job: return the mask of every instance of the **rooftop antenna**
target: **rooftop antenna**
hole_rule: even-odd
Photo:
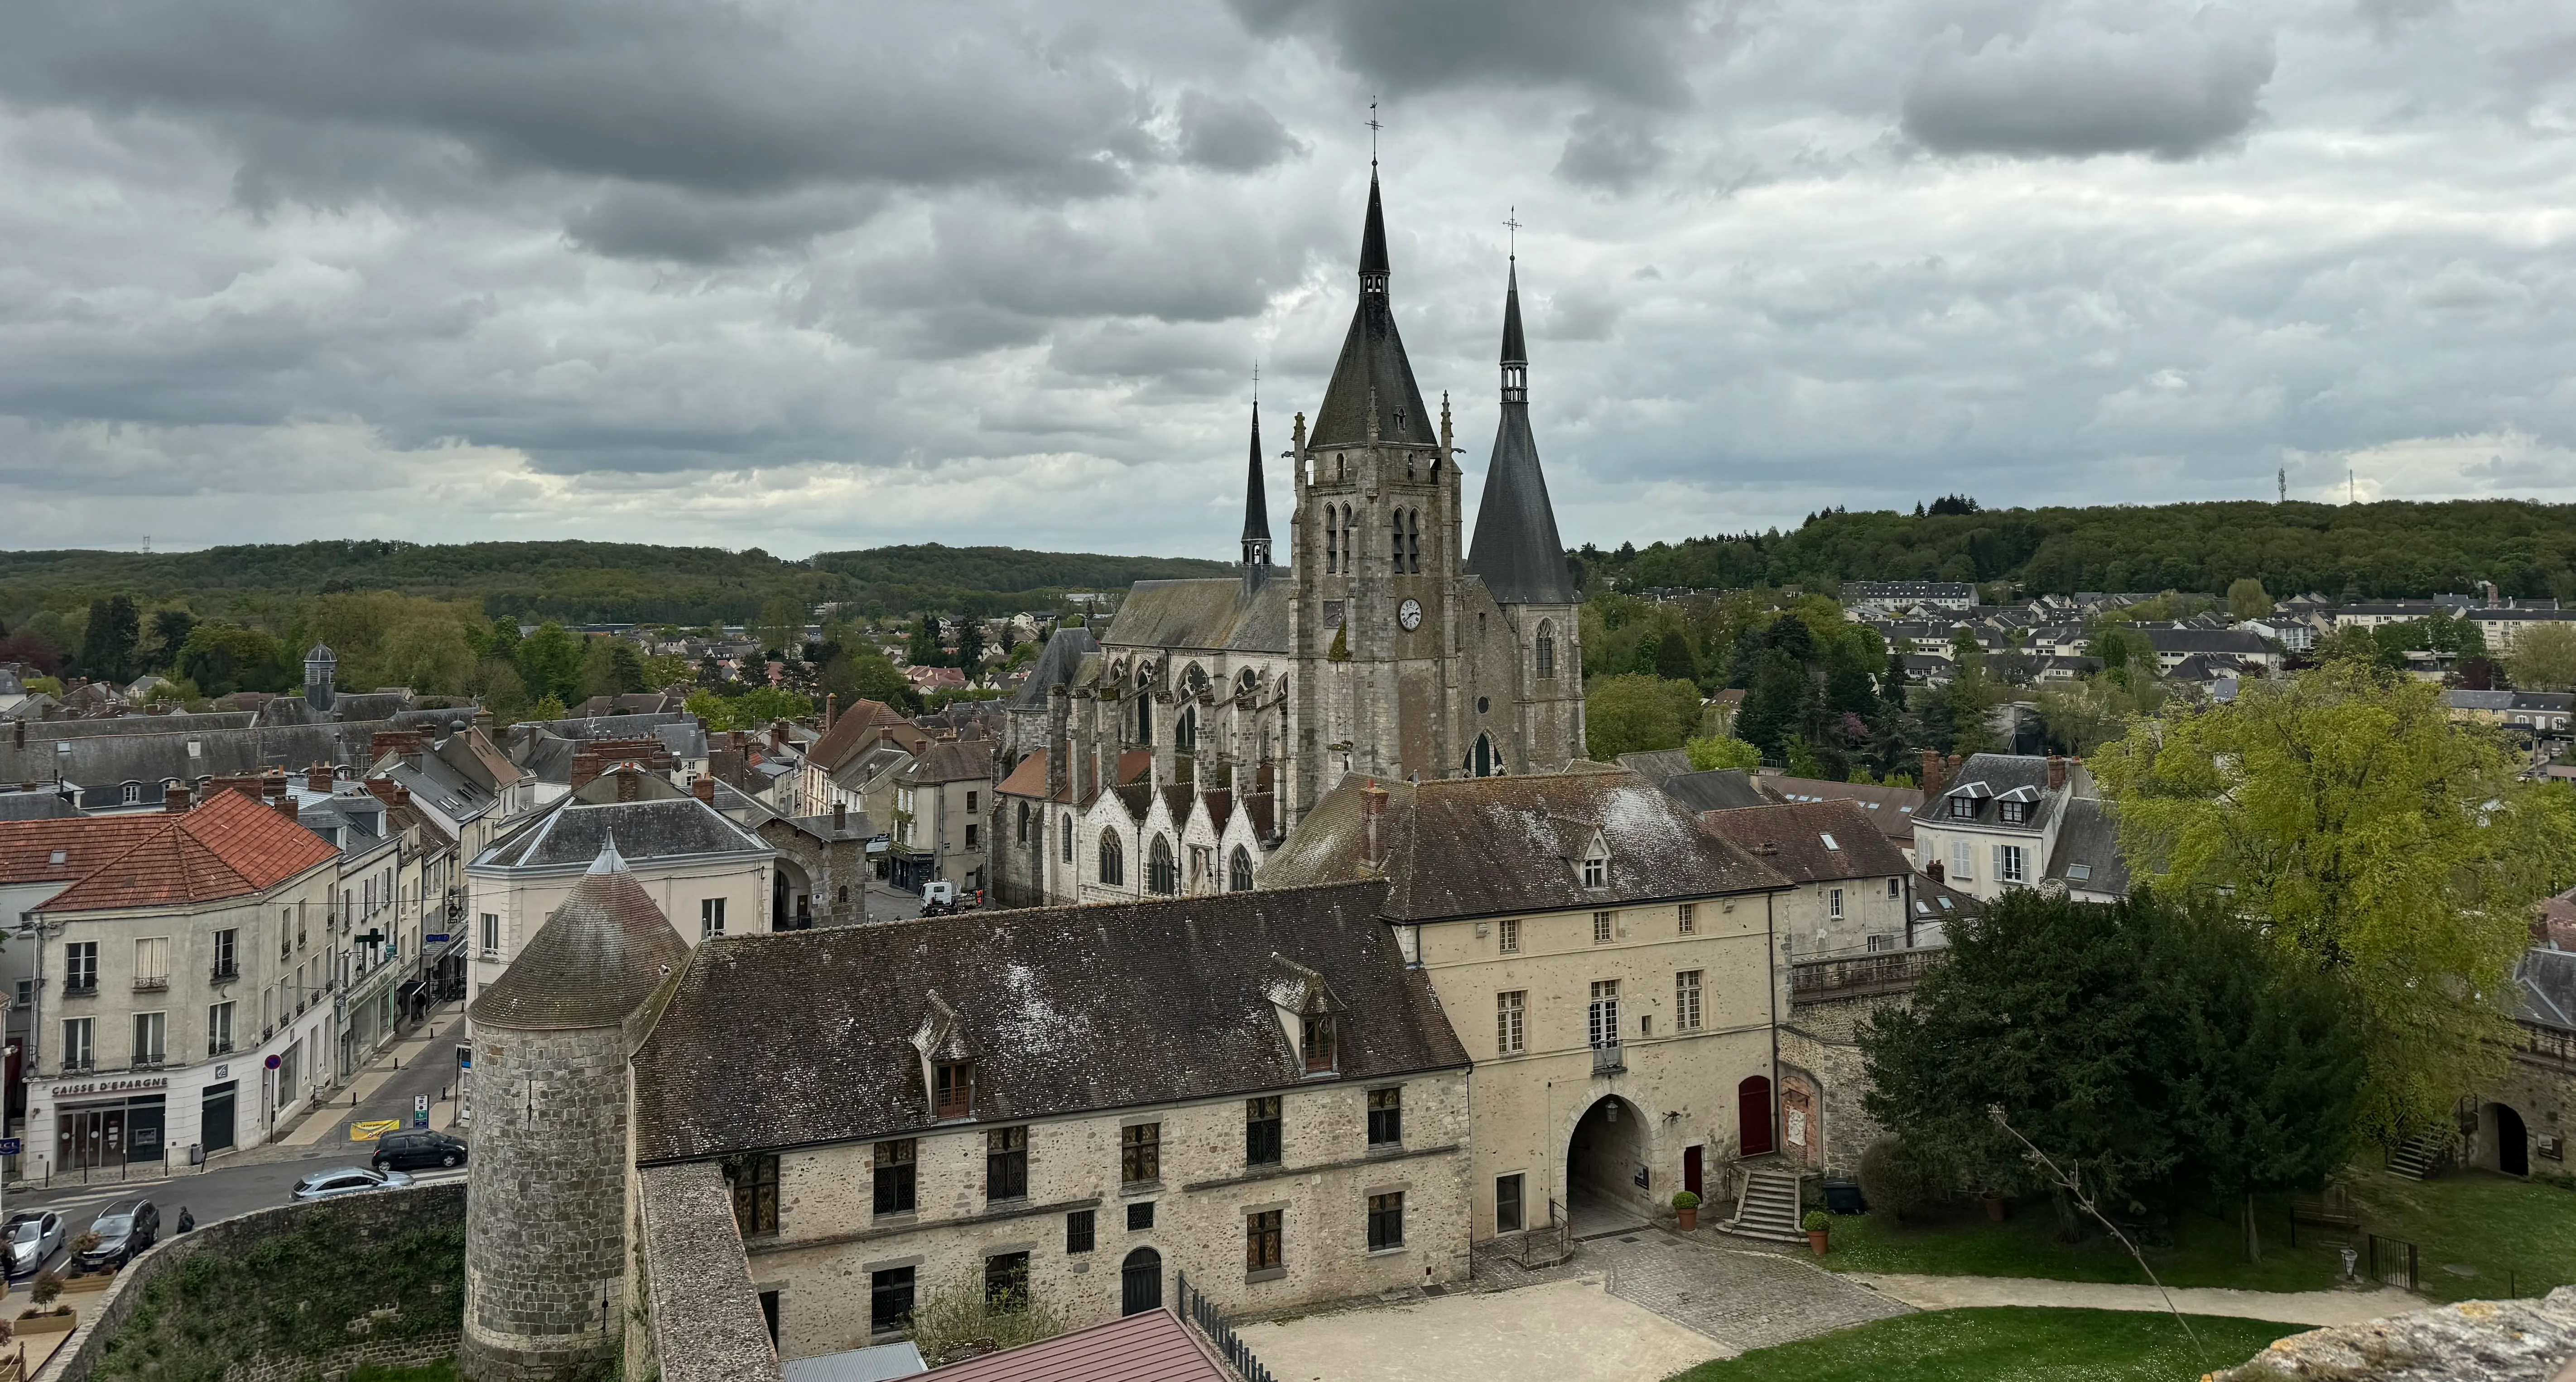
[[[1378,163],[1378,133],[1382,126],[1377,117],[1378,101],[1374,96],[1369,104],[1370,118],[1365,124],[1373,131],[1371,137],[1372,167],[1374,171]]]
[[[2357,503],[2357,487],[2356,472],[2348,468],[2348,504]]]
[[[1503,223],[1507,228],[1509,243],[1508,256],[1516,261],[1516,232],[1521,226],[1516,217],[1516,205],[1507,211],[1507,220]]]
[[[2276,480],[2280,502],[2286,502],[2286,466],[2282,465],[2276,472]]]

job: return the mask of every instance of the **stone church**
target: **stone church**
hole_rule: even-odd
[[[1388,295],[1391,273],[1378,183],[1373,172],[1364,222],[1356,312],[1312,426],[1297,414],[1288,451],[1294,486],[1284,568],[1275,561],[1257,403],[1252,422],[1239,573],[1232,577],[1137,582],[1104,632],[1060,630],[1012,705],[993,829],[997,901],[1019,905],[1250,890],[1266,856],[1317,801],[1351,773],[1404,781],[1553,771],[1584,754],[1578,593],[1567,568],[1528,416],[1527,357],[1514,265],[1507,286],[1500,360],[1501,412],[1472,539],[1462,526],[1463,475],[1445,392],[1435,419],[1408,362]]]

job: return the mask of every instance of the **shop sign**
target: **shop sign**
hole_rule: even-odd
[[[400,1120],[373,1120],[351,1124],[349,1134],[352,1141],[374,1141],[380,1139],[384,1134],[398,1130],[401,1126]]]
[[[54,1098],[58,1100],[99,1095],[167,1089],[167,1077],[153,1076],[125,1079],[96,1081],[77,1085],[57,1085],[52,1092]]]

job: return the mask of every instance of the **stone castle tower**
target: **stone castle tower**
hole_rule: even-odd
[[[1528,419],[1526,358],[1514,267],[1507,290],[1502,356],[1503,414],[1471,549],[1460,521],[1463,483],[1445,394],[1436,423],[1415,381],[1394,317],[1389,290],[1391,273],[1380,189],[1373,172],[1363,229],[1357,308],[1311,432],[1300,422],[1292,441],[1297,503],[1292,536],[1291,689],[1289,696],[1292,818],[1349,772],[1406,778],[1548,771],[1584,754],[1577,593],[1568,574]]]
[[[613,1375],[624,1327],[628,1243],[629,1057],[688,957],[687,946],[617,855],[613,840],[504,973],[468,1009],[475,1042],[475,1171],[468,1190],[463,1375],[470,1382],[563,1382]]]

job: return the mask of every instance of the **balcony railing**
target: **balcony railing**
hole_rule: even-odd
[[[161,1053],[152,1053],[136,1057],[131,1066],[131,1070],[138,1072],[149,1072],[163,1070],[166,1065],[165,1055]]]
[[[2576,1065],[2576,1032],[2523,1022],[2520,1026],[2521,1039],[2519,1044],[2522,1049],[2538,1056],[2571,1065]]]
[[[1946,948],[1929,948],[1854,956],[1849,958],[1792,963],[1792,994],[1803,996],[1871,990],[1891,990],[1913,987],[1932,966],[1947,957]]]
[[[94,975],[87,977],[69,977],[64,980],[63,991],[65,997],[86,997],[95,996],[97,992],[97,983]]]
[[[1624,1048],[1616,1043],[1591,1047],[1592,1071],[1597,1075],[1625,1071]]]
[[[225,1055],[231,1053],[234,1049],[234,1043],[228,1038],[216,1039],[210,1037],[208,1051],[209,1057]]]
[[[89,1073],[95,1069],[94,1058],[85,1057],[67,1058],[62,1064],[61,1070],[63,1074]]]
[[[210,969],[210,982],[217,984],[233,982],[239,978],[238,963],[217,963]]]
[[[133,980],[133,991],[140,992],[166,991],[169,987],[169,978],[165,976],[139,976]]]

